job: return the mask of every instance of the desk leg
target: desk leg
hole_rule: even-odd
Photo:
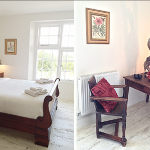
[[[148,104],[149,99],[149,95],[147,94],[146,101]]]
[[[123,87],[123,97],[127,99],[128,101],[129,88],[130,87],[126,84],[127,85],[124,89]]]

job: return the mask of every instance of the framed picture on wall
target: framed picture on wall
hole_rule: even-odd
[[[16,55],[17,51],[17,39],[5,39],[5,54],[7,54]]]
[[[87,44],[109,44],[110,28],[110,12],[103,11],[89,8],[86,8],[86,32]]]

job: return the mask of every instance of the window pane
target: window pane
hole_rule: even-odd
[[[52,50],[44,50],[43,53],[43,59],[52,59]]]
[[[61,79],[65,79],[65,72],[61,72]]]
[[[58,42],[58,36],[50,36],[49,39],[49,44],[57,44]]]
[[[52,70],[57,70],[57,61],[53,61],[52,64]]]
[[[68,47],[73,47],[74,45],[74,37],[73,36],[69,36]]]
[[[54,50],[53,53],[53,60],[58,60],[58,50]]]
[[[70,35],[74,35],[74,25],[70,25],[69,34]]]
[[[67,62],[66,65],[66,71],[72,71],[73,73],[74,69],[74,62]]]
[[[42,50],[38,50],[38,59],[42,59],[43,51]]]
[[[47,44],[48,46],[48,36],[41,36],[40,39],[40,44]]]
[[[48,71],[46,70],[42,72],[42,77],[49,78],[54,80],[56,77],[56,71]]]
[[[67,24],[63,26],[63,31],[62,42],[61,46],[64,47],[74,47],[74,25],[72,24],[68,25],[70,24]]]
[[[42,60],[38,60],[38,69],[42,69]]]
[[[52,71],[51,74],[51,79],[55,79],[56,77],[56,71]]]
[[[40,78],[42,73],[42,71],[41,70],[37,70],[37,75],[36,73],[37,78]]]
[[[59,27],[50,27],[50,35],[58,35]]]
[[[62,70],[65,71],[65,61],[62,61]]]
[[[62,60],[66,60],[67,52],[63,52]]]
[[[56,77],[56,71],[50,71],[46,70],[42,72],[42,77],[46,78],[55,79]]]
[[[41,35],[48,35],[49,33],[49,27],[41,27],[40,34]]]
[[[65,80],[66,79],[74,80],[74,73],[72,72],[66,72],[65,76]]]
[[[43,71],[42,72],[42,77],[45,78],[50,78],[49,74],[51,74],[49,72],[51,71],[45,70]]]
[[[69,33],[69,25],[67,24],[65,25],[63,25],[63,35],[68,35]]]
[[[74,60],[74,52],[68,52],[67,55],[67,60]]]
[[[50,70],[51,68],[51,61],[47,60],[43,60],[43,69]]]
[[[58,50],[38,50],[38,58],[42,58],[38,60],[38,66],[37,70],[38,70],[42,69],[41,70],[40,73],[37,71],[37,75],[36,78],[38,75],[38,78],[43,77],[51,78],[52,80],[52,77],[56,78],[57,69],[58,63]]]
[[[61,79],[74,80],[74,52],[63,52],[62,57],[62,64],[61,75]]]
[[[68,45],[68,36],[63,36],[62,39],[62,47],[67,47]]]

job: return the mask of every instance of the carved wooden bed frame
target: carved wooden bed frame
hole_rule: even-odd
[[[57,98],[59,95],[58,83],[60,80],[61,79],[57,78],[50,92],[49,91],[49,95],[46,96],[43,103],[43,116],[40,116],[36,118],[38,119],[34,119],[23,117],[18,116],[4,113],[0,113],[0,126],[17,130],[25,132],[32,134],[34,134],[34,137],[36,141],[35,144],[37,144],[43,146],[48,147],[50,138],[51,127],[53,118],[54,118],[55,110],[57,110],[57,102],[58,104]],[[50,111],[49,109],[49,102],[53,100],[54,99],[53,105],[51,109]]]

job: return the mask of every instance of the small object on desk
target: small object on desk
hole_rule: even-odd
[[[142,75],[138,74],[134,74],[134,78],[137,79],[141,79],[142,77]]]
[[[147,77],[150,81],[150,71],[144,76]]]
[[[0,72],[0,77],[4,77],[4,72]]]

